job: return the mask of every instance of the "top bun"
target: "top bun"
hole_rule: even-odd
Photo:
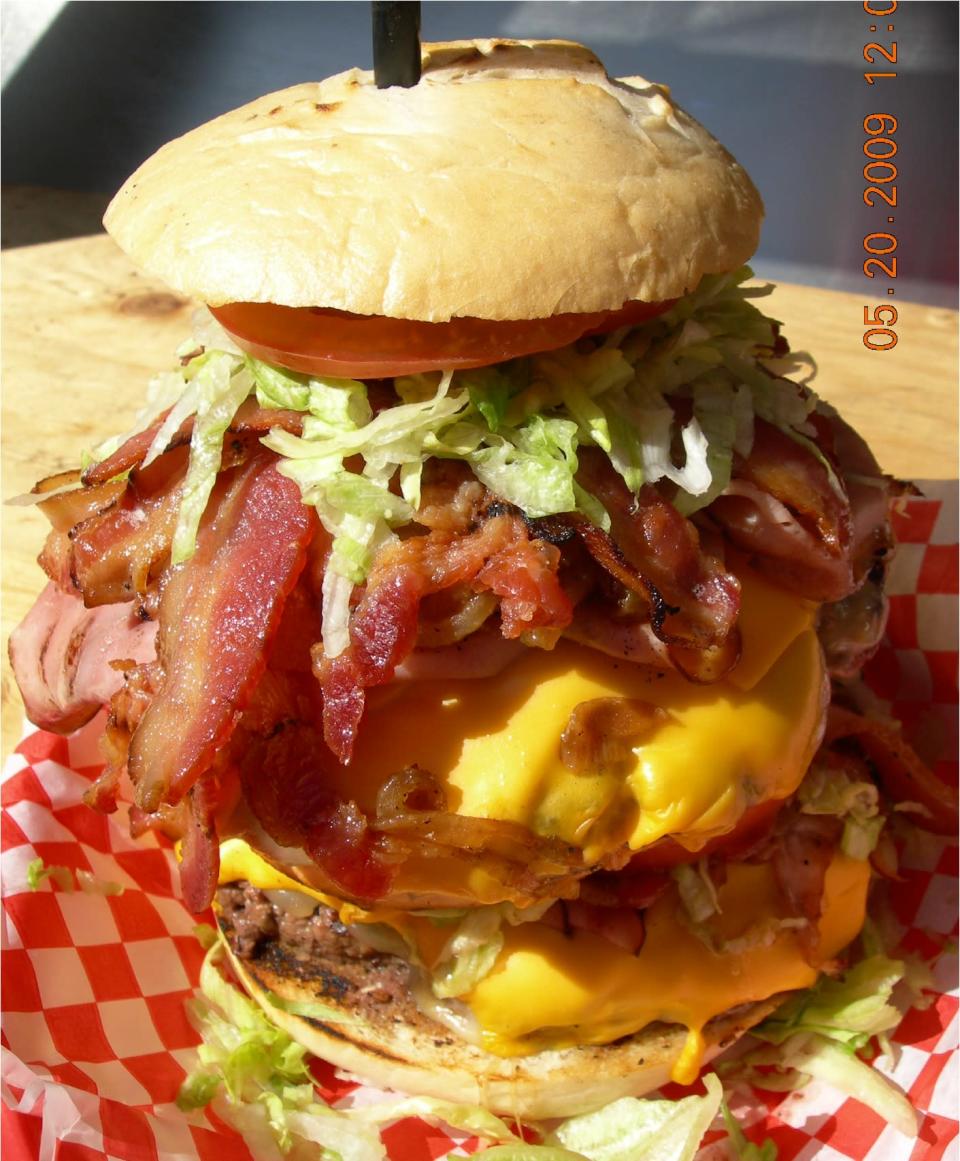
[[[689,293],[705,274],[734,270],[750,257],[756,246],[763,205],[748,175],[709,133],[669,99],[667,91],[638,77],[612,81],[591,51],[570,42],[481,40],[423,46],[423,75],[416,87],[376,89],[373,73],[355,70],[267,95],[198,128],[161,148],[129,178],[106,211],[105,227],[136,263],[180,292],[215,306],[240,301],[334,308],[360,314],[437,322],[463,316],[505,320],[617,309],[628,300],[659,301]]]

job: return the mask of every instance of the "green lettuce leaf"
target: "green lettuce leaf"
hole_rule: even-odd
[[[571,420],[532,415],[523,426],[506,434],[492,435],[486,446],[479,446],[465,456],[480,481],[506,501],[519,507],[528,515],[535,518],[575,510],[577,506],[573,477],[577,469],[576,445],[577,425]]]
[[[802,813],[833,815],[844,821],[844,830],[841,839],[841,848],[850,858],[866,860],[876,847],[886,819],[880,814],[878,790],[872,782],[855,780],[841,770],[816,764],[811,770],[798,791]]]
[[[444,999],[464,995],[473,989],[479,981],[488,974],[502,949],[504,941],[501,929],[502,913],[498,907],[483,907],[469,912],[442,949],[432,976],[432,989],[437,998]]]
[[[771,1140],[767,1139],[759,1146],[748,1140],[725,1100],[721,1101],[721,1111],[728,1134],[728,1140],[731,1149],[738,1161],[777,1161],[778,1153],[776,1146]]]
[[[755,1036],[775,1044],[781,1044],[798,1032],[811,1032],[859,1050],[867,1046],[872,1036],[890,1031],[900,1023],[901,1013],[890,1001],[894,988],[905,976],[904,962],[878,954],[858,961],[837,980],[823,975],[814,987],[790,1000],[752,1031]]]
[[[74,890],[73,874],[68,867],[61,865],[46,865],[43,859],[38,857],[30,862],[27,868],[26,882],[31,891],[37,891],[43,882],[48,879],[57,885],[61,890],[69,893]]]
[[[707,1091],[704,1096],[693,1095],[677,1100],[622,1098],[596,1112],[570,1118],[547,1137],[545,1144],[561,1146],[594,1161],[693,1161],[703,1136],[718,1113],[722,1096],[722,1087],[716,1075],[711,1073],[703,1078]]]
[[[916,1137],[919,1130],[918,1114],[908,1099],[893,1083],[851,1051],[827,1037],[812,1034],[796,1036],[782,1047],[782,1058],[785,1066],[829,1084],[864,1104],[906,1136]]]

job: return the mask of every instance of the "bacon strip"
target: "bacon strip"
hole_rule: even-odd
[[[181,849],[180,878],[184,901],[190,912],[201,913],[209,907],[216,891],[220,863],[218,836],[214,818],[217,799],[212,779],[204,776],[192,787],[187,796],[187,816]]]
[[[377,556],[350,624],[350,647],[336,658],[327,658],[319,645],[315,651],[314,668],[324,693],[324,739],[341,762],[349,764],[365,701],[364,689],[387,683],[416,646],[419,604],[428,595],[467,582],[477,591],[491,591],[500,598],[501,633],[511,640],[532,629],[562,629],[571,622],[574,608],[558,582],[559,550],[543,541],[531,540],[521,517],[501,514],[485,521],[477,531],[459,536],[442,530],[389,545]]]
[[[898,723],[867,718],[834,704],[829,711],[824,746],[846,739],[854,740],[871,764],[884,791],[895,803],[906,802],[917,803],[924,808],[926,814],[914,813],[909,816],[919,827],[940,834],[956,834],[960,819],[957,786],[942,781],[930,770],[903,737]]]
[[[90,807],[104,813],[111,813],[117,809],[117,796],[120,778],[127,766],[130,738],[154,696],[162,675],[159,663],[155,660],[139,665],[123,671],[123,686],[111,698],[107,724],[101,743],[101,748],[106,760],[104,768],[99,777],[84,793],[84,801]],[[131,833],[135,828],[135,806],[130,815]]]
[[[128,472],[141,464],[167,416],[167,410],[145,430],[130,437],[112,454],[98,463],[90,466],[83,474],[83,482],[88,485],[102,484]],[[281,428],[299,436],[302,431],[303,414],[293,410],[262,408],[252,396],[241,405],[227,430],[231,433],[263,435],[273,428]],[[189,442],[193,430],[194,418],[189,416],[180,426],[166,447],[165,452]]]
[[[61,493],[37,504],[56,531],[67,532],[77,524],[105,510],[118,501],[124,490],[124,481],[112,481],[96,487],[77,487],[67,492]],[[79,485],[79,472],[61,474],[39,482],[33,489],[33,493],[41,493],[48,489],[54,488],[67,481],[65,477]]]
[[[140,499],[129,486],[121,500],[109,509],[78,525],[72,535],[71,574],[87,605],[93,607],[144,595],[149,584],[158,577],[168,562],[182,497],[182,480],[155,499]]]
[[[146,662],[154,656],[157,625],[137,619],[130,603],[87,610],[78,596],[64,591],[52,582],[47,585],[28,614],[11,635],[9,645],[10,659],[29,719],[41,728],[68,734],[92,718],[123,685],[123,672],[110,664],[116,661]]]
[[[721,561],[703,550],[697,529],[651,486],[644,486],[635,497],[604,455],[592,449],[582,450],[577,480],[603,503],[611,518],[611,534],[581,520],[574,526],[596,562],[647,604],[651,626],[655,635],[670,646],[671,661],[692,680],[717,680],[735,664],[739,656],[739,637],[735,627],[739,611],[739,582],[725,570]]]
[[[314,527],[313,511],[302,503],[298,487],[276,472],[274,455],[261,451],[240,468],[221,473],[203,521],[193,557],[168,573],[160,601],[158,651],[165,673],[163,684],[130,741],[129,771],[136,788],[138,807],[150,814],[164,801],[177,802],[207,769],[218,749],[224,744],[266,664],[266,648],[279,623],[286,595],[292,590],[305,561],[306,548]]]

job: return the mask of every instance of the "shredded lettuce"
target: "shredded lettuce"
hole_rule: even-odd
[[[256,1156],[317,1156],[317,1150],[304,1154],[305,1145],[321,1146],[319,1156],[327,1161],[359,1161],[387,1157],[377,1132],[364,1124],[352,1124],[318,1099],[307,1063],[306,1050],[268,1020],[257,1004],[228,983],[218,969],[225,950],[221,938],[206,953],[200,972],[201,996],[191,1002],[189,1011],[204,1041],[197,1050],[199,1066],[187,1076],[176,1099],[179,1107],[186,1111],[212,1104],[222,1118],[239,1130],[256,1149]]]
[[[479,446],[466,456],[479,480],[508,502],[516,505],[533,518],[577,510],[573,478],[578,466],[576,454],[576,424],[571,420],[533,415],[520,427],[507,434],[491,435],[486,446]]]
[[[725,1098],[721,1103],[721,1112],[728,1134],[728,1141],[732,1150],[738,1161],[777,1161],[778,1153],[776,1145],[768,1138],[759,1146],[747,1139],[741,1127],[733,1115]]]
[[[223,437],[239,406],[251,392],[252,376],[234,357],[225,353],[215,352],[201,357],[202,365],[190,385],[196,393],[195,421],[192,434],[189,463],[183,487],[183,495],[172,543],[171,558],[173,564],[183,563],[195,550],[197,532],[220,467]]]
[[[388,1103],[371,1105],[350,1110],[349,1115],[352,1120],[363,1123],[387,1125],[401,1119],[415,1117],[436,1125],[445,1125],[474,1134],[493,1141],[515,1142],[518,1138],[501,1118],[478,1106],[456,1104],[438,1099],[422,1096],[409,1096]]]
[[[472,405],[485,421],[490,431],[496,433],[505,420],[509,403],[512,396],[518,389],[510,372],[514,369],[508,365],[506,368],[494,367],[474,369],[464,372],[458,377],[461,384],[466,387]]]
[[[720,910],[716,888],[710,876],[707,860],[702,858],[695,864],[680,864],[674,868],[672,874],[677,886],[681,901],[691,921],[695,924],[701,924]]]
[[[755,416],[770,421],[813,452],[841,486],[814,442],[809,417],[818,400],[808,387],[777,377],[776,326],[751,301],[772,289],[745,286],[753,273],[746,266],[731,274],[708,277],[672,309],[637,326],[552,351],[473,370],[400,376],[393,382],[400,401],[374,414],[364,382],[300,374],[264,363],[239,351],[211,318],[201,319],[195,340],[181,348],[185,366],[152,382],[150,399],[136,430],[169,411],[145,457],[148,463],[162,453],[181,423],[193,416],[190,458],[171,552],[174,564],[189,558],[219,468],[223,436],[241,403],[252,395],[262,408],[294,410],[304,415],[300,436],[276,426],[262,441],[280,457],[279,470],[299,485],[305,503],[312,504],[334,542],[323,584],[323,639],[326,656],[335,657],[349,646],[350,603],[354,587],[366,579],[376,553],[417,516],[424,464],[430,457],[462,459],[491,491],[533,518],[575,511],[606,530],[611,522],[601,502],[576,482],[579,448],[601,448],[632,492],[666,479],[676,486],[673,502],[687,516],[710,503],[728,484],[735,454],[749,454]],[[864,850],[871,830],[858,821],[861,833],[850,844]],[[101,457],[123,440],[100,449]]]
[[[108,896],[123,895],[124,887],[116,882],[99,879],[90,872],[83,869],[74,870],[62,865],[46,865],[42,858],[36,858],[28,865],[26,880],[30,891],[37,891],[46,879],[57,885],[62,892],[71,893],[78,887],[83,893]]]
[[[797,793],[803,813],[833,815],[843,820],[844,830],[841,839],[841,848],[850,858],[866,860],[876,847],[886,819],[880,814],[878,790],[872,782],[854,780],[841,770],[816,764],[811,770]]]
[[[875,1036],[883,1040],[899,1023],[903,1015],[891,1001],[895,987],[908,977],[906,964],[876,951],[852,966],[840,979],[822,977],[814,987],[790,1000],[754,1029],[752,1035],[766,1044],[724,1067],[724,1071],[737,1071],[763,1088],[776,1091],[797,1089],[814,1077],[833,1085],[868,1106],[905,1134],[917,1135],[916,1112],[897,1087],[859,1057]],[[774,1066],[770,1071],[757,1072],[765,1066]]]
[[[66,866],[58,865],[46,865],[43,859],[38,857],[29,864],[27,870],[27,885],[31,891],[37,891],[43,882],[48,879],[55,883],[61,890],[69,893],[74,890],[74,885],[72,873]]]
[[[432,986],[435,995],[442,999],[464,995],[473,989],[480,980],[488,974],[502,949],[504,940],[501,928],[501,915],[498,908],[488,907],[471,911],[460,923],[456,931],[445,944],[433,973]]]
[[[905,975],[905,963],[877,954],[861,960],[836,979],[823,976],[814,987],[790,1000],[753,1031],[755,1035],[771,1043],[781,1044],[798,1032],[810,1032],[832,1039],[856,1051],[866,1047],[872,1036],[890,1031],[900,1023],[901,1013],[890,1001],[895,986]]]
[[[307,377],[260,361],[247,356],[245,362],[253,377],[255,384],[255,392],[258,403],[264,408],[289,409],[302,411],[308,410],[310,401],[310,385]]]
[[[538,1145],[524,1142],[504,1145],[498,1145],[484,1151],[482,1155],[487,1161],[591,1161],[584,1154],[556,1146]]]
[[[504,944],[502,929],[503,922],[515,926],[539,920],[554,901],[549,899],[521,910],[509,902],[462,911],[426,911],[420,913],[439,926],[457,925],[441,951],[432,972],[431,985],[434,996],[444,999],[465,995],[491,970]]]
[[[689,487],[679,494],[675,502],[679,510],[687,515],[711,503],[727,486],[731,477],[734,447],[738,434],[738,422],[741,410],[737,401],[747,393],[742,385],[732,384],[717,375],[707,375],[693,385],[693,414],[703,441],[703,478],[696,481],[696,487]]]
[[[903,1093],[878,1071],[862,1060],[853,1052],[824,1036],[811,1034],[796,1036],[784,1044],[781,1050],[783,1066],[825,1082],[864,1104],[906,1136],[916,1137],[919,1129],[917,1112]]]

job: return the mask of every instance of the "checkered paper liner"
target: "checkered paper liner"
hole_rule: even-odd
[[[203,952],[192,931],[196,920],[182,905],[170,846],[151,834],[135,842],[127,836],[124,813],[102,816],[82,805],[82,793],[101,765],[96,740],[103,724],[101,717],[70,738],[29,731],[6,765],[2,781],[2,826],[3,1142],[8,1159],[218,1161],[251,1157],[241,1139],[209,1113],[183,1115],[174,1104],[179,1083],[193,1063],[196,1038],[183,1005],[196,985]],[[899,1085],[923,1114],[919,1139],[906,1139],[868,1109],[818,1082],[799,1093],[736,1098],[733,1106],[752,1140],[773,1139],[781,1161],[933,1161],[958,1157],[958,996],[955,954],[941,954],[935,972],[939,993],[930,1006],[910,1011],[894,1037],[895,1058],[876,1065]],[[944,780],[957,777],[957,485],[925,485],[925,499],[910,499],[896,520],[900,547],[891,581],[889,642],[869,666],[867,679],[921,751],[941,750],[935,768]],[[901,881],[892,885],[890,902],[908,949],[929,958],[954,939],[957,929],[957,845],[925,835],[905,855]],[[484,1147],[479,1140],[407,1119],[384,1131],[383,1138],[392,1161],[429,1161],[473,1155]],[[65,893],[45,882],[36,892],[27,887],[27,867],[36,857],[123,885],[122,895]],[[375,1101],[383,1095],[341,1077],[321,1061],[314,1070],[321,1095],[338,1108]],[[727,1157],[722,1133],[713,1131],[700,1152],[704,1161]]]

